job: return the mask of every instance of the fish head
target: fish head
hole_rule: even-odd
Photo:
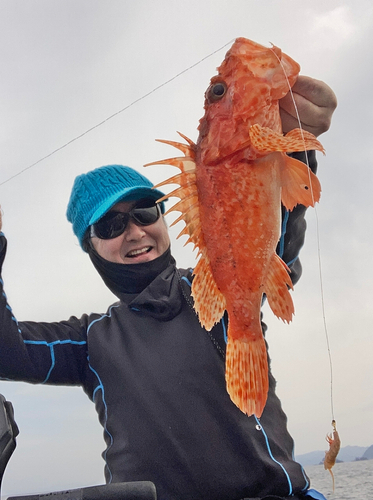
[[[281,124],[278,101],[287,94],[298,77],[300,66],[277,47],[268,48],[244,38],[238,38],[227,53],[223,62],[218,69],[218,75],[213,77],[205,94],[204,115],[199,124],[199,137],[197,143],[200,161],[205,164],[212,164],[220,161],[229,156],[237,153],[250,160],[261,156],[251,145],[249,137],[249,129],[251,125],[258,124],[281,133]]]

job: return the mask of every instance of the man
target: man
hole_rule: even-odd
[[[267,404],[260,420],[245,415],[232,403],[225,389],[224,369],[226,316],[209,332],[200,327],[190,296],[191,270],[178,270],[171,254],[168,232],[163,217],[164,205],[155,202],[163,194],[153,189],[150,181],[129,167],[109,165],[78,176],[75,180],[68,207],[67,216],[80,243],[108,287],[120,299],[103,314],[91,314],[57,323],[18,322],[12,314],[4,293],[0,296],[0,377],[36,383],[81,385],[95,405],[103,428],[107,447],[104,453],[106,478],[109,483],[142,480],[154,481],[159,500],[209,499],[278,498],[324,498],[309,488],[309,482],[301,466],[292,460],[293,441],[286,428],[286,418],[275,392],[275,382],[271,372]],[[334,94],[325,84],[304,77],[299,79],[294,89],[304,127],[318,135],[327,129],[336,104]],[[297,281],[301,271],[298,256],[304,237],[304,207],[298,206],[291,212],[278,251],[291,268],[293,282]],[[282,117],[285,131],[297,126],[286,98],[282,105]],[[2,234],[0,264],[5,259],[6,241]],[[315,155],[309,154],[310,169],[316,169]]]

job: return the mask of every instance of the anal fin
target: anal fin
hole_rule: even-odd
[[[274,253],[271,259],[268,270],[266,280],[264,283],[264,291],[267,297],[268,303],[271,309],[276,316],[286,322],[290,322],[294,313],[294,307],[291,295],[290,296],[289,288],[293,288],[286,264],[282,261],[278,255]]]

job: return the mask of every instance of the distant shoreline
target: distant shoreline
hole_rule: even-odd
[[[338,455],[337,462],[350,462],[370,460],[373,459],[373,445],[364,447],[360,446],[348,446],[342,447]],[[325,454],[325,450],[320,450],[314,451],[308,453],[295,456],[295,460],[303,466],[314,465],[318,465],[323,463],[324,458]]]

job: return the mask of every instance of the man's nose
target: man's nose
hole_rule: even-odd
[[[134,221],[130,219],[128,223],[127,227],[125,231],[125,237],[127,241],[131,241],[140,239],[146,234],[143,227],[134,223]]]

